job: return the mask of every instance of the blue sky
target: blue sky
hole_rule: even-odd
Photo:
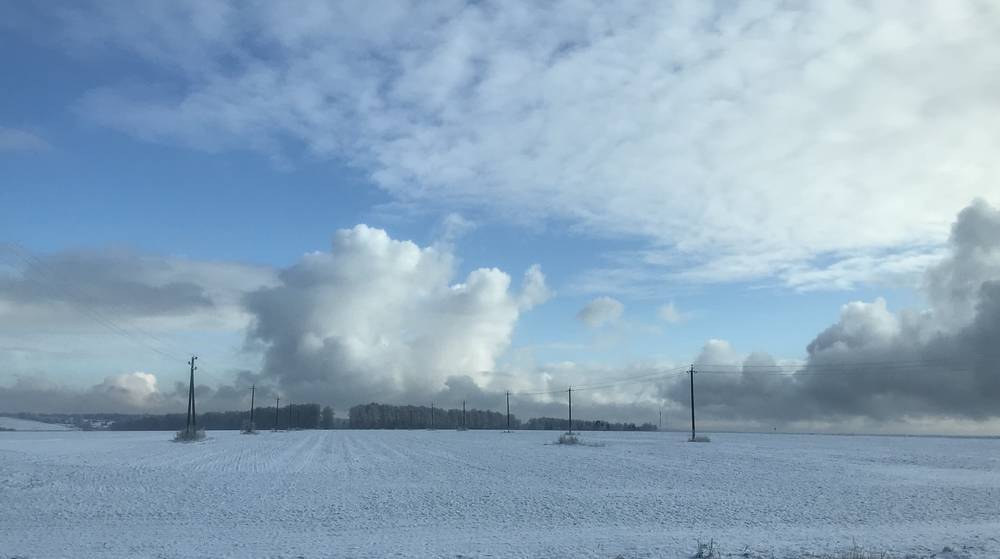
[[[46,48],[14,35],[16,46],[3,52],[28,54],[19,58],[27,85],[1,92],[3,122],[31,123],[49,145],[45,150],[4,154],[4,236],[42,253],[85,247],[121,246],[152,253],[286,266],[306,252],[327,249],[332,231],[362,223],[386,229],[394,236],[426,245],[434,242],[448,213],[421,210],[412,215],[391,207],[392,198],[372,184],[363,171],[337,161],[296,160],[294,167],[280,167],[255,154],[237,151],[208,153],[142,141],[81,121],[74,105],[79,96],[98,84],[92,72],[106,64],[104,58],[71,64]],[[543,360],[575,359],[581,353],[590,359],[610,363],[653,357],[688,361],[708,338],[726,338],[740,346],[800,359],[813,334],[832,320],[839,305],[850,299],[886,296],[893,305],[910,305],[916,301],[911,290],[880,286],[801,292],[760,282],[736,282],[704,286],[664,279],[658,294],[625,300],[627,319],[658,331],[631,330],[613,347],[581,347],[562,351],[544,348],[555,343],[587,345],[593,334],[573,317],[593,296],[604,294],[574,287],[581,273],[602,264],[602,252],[641,247],[638,241],[602,239],[567,231],[558,224],[520,226],[486,220],[458,239],[454,248],[461,261],[459,276],[481,266],[516,271],[540,263],[558,296],[519,320],[514,346],[537,346]],[[656,317],[656,308],[669,301],[695,315],[680,325],[668,325]],[[54,70],[35,64],[23,64],[25,59],[50,63]],[[766,320],[766,330],[750,326]]]
[[[889,312],[931,307],[923,274],[947,257],[949,227],[972,199],[999,202],[991,181],[996,138],[982,122],[997,119],[986,77],[997,48],[985,23],[996,11],[972,3],[904,9],[854,6],[658,6],[645,20],[605,6],[395,5],[364,12],[326,3],[241,7],[223,3],[164,4],[146,12],[121,5],[60,3],[38,6],[4,3],[0,36],[4,86],[0,90],[0,240],[23,248],[55,269],[88,270],[87,257],[133,271],[130,278],[80,276],[75,290],[93,291],[81,314],[95,310],[118,326],[147,330],[173,349],[209,355],[214,382],[225,385],[240,369],[272,379],[281,390],[295,391],[298,380],[267,372],[284,339],[252,332],[273,319],[244,300],[260,288],[288,297],[327,296],[286,301],[309,309],[301,322],[321,324],[298,339],[365,345],[316,366],[349,368],[359,394],[367,395],[362,355],[393,369],[397,389],[409,381],[405,363],[426,358],[432,384],[455,375],[442,359],[518,377],[522,387],[549,386],[553,368],[573,364],[584,383],[641,367],[689,363],[723,339],[737,360],[758,351],[779,360],[807,360],[806,346],[840,318],[844,304],[885,298]],[[31,327],[5,329],[0,385],[36,376],[82,388],[140,370],[174,381],[173,362],[84,320],[70,334],[75,348],[98,342],[109,351],[46,353],[61,325],[73,323],[44,302],[11,296],[8,324],[24,319]],[[417,258],[420,281],[399,269],[401,285],[385,283],[386,292],[418,285],[394,309],[356,308],[364,317],[386,314],[385,324],[324,309],[329,300],[367,297],[333,271],[345,262],[380,270]],[[469,325],[482,336],[443,341],[439,355],[372,355],[376,347],[410,344],[427,317],[456,312],[447,296],[463,286],[481,298]],[[202,293],[216,311],[121,311],[139,303],[112,294],[130,281],[160,297],[178,285]],[[587,324],[585,308],[605,296],[624,309]],[[25,259],[7,251],[10,280],[28,282]],[[317,284],[294,296],[287,276],[302,273]],[[941,52],[940,40],[968,56],[959,70]],[[496,378],[473,375],[479,389],[496,389]],[[951,32],[943,39],[927,30],[932,19]],[[329,259],[317,274],[307,253]],[[327,320],[359,325],[356,329],[325,326]],[[359,223],[384,232],[385,238],[355,228]],[[538,265],[542,276],[521,276]]]
[[[92,124],[79,114],[79,98],[105,83],[145,76],[155,79],[161,69],[111,52],[71,55],[20,32],[4,34],[3,64],[17,80],[17,86],[0,91],[0,120],[11,126],[37,131],[49,146],[44,150],[4,154],[4,235],[36,251],[50,252],[83,247],[123,246],[154,253],[287,266],[305,252],[327,249],[332,231],[362,223],[386,229],[393,236],[426,245],[434,242],[448,213],[426,209],[414,212],[388,207],[394,199],[375,185],[366,171],[336,159],[301,158],[288,165],[277,165],[266,157],[236,149],[213,154],[139,139]],[[656,333],[630,331],[620,347],[584,350],[592,359],[609,362],[655,356],[685,361],[695,355],[706,338],[726,338],[743,347],[800,359],[813,334],[832,320],[840,304],[854,298],[886,297],[894,307],[917,303],[912,290],[876,285],[854,289],[799,292],[759,281],[703,286],[664,279],[656,295],[628,301],[627,319],[659,329]],[[517,271],[539,262],[558,296],[521,320],[515,332],[515,345],[544,347],[555,343],[585,344],[592,335],[572,317],[597,293],[575,288],[579,275],[602,264],[602,253],[643,246],[640,240],[602,238],[573,232],[564,223],[516,225],[485,218],[456,242],[460,276],[481,266]],[[656,308],[669,301],[696,314],[682,326],[665,325],[656,316]],[[573,359],[577,351],[541,350],[545,359]],[[767,330],[752,328],[750,316],[766,320]]]

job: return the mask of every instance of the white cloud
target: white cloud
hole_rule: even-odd
[[[982,432],[974,423],[995,421],[998,414],[995,403],[1000,394],[1000,378],[996,366],[1000,353],[996,343],[1000,330],[1000,212],[979,201],[960,212],[952,230],[945,256],[925,274],[929,308],[920,312],[908,310],[893,313],[881,297],[870,302],[854,301],[842,306],[837,321],[816,335],[809,345],[806,363],[778,363],[766,354],[739,355],[725,340],[709,340],[695,363],[703,374],[698,381],[703,409],[716,419],[778,420],[783,422],[826,423],[826,428],[848,426],[860,420],[867,424],[899,425],[916,420],[917,425],[937,421],[942,429],[954,429],[956,418],[965,432]],[[679,403],[688,398],[688,388],[682,381],[664,385],[664,395]]]
[[[44,255],[35,255],[16,247],[0,247],[0,255],[10,256],[14,266],[0,271],[0,337],[11,335],[63,333],[78,334],[104,327],[101,323],[110,323],[128,330],[134,327],[155,332],[186,330],[231,331],[245,328],[250,318],[242,306],[242,298],[247,292],[276,283],[275,270],[268,267],[221,261],[207,261],[113,249],[79,249]]]
[[[624,309],[624,305],[616,299],[607,296],[603,296],[594,299],[581,309],[576,316],[577,320],[582,322],[589,327],[596,328],[608,323],[616,322],[622,316]]]
[[[14,265],[0,267],[0,382],[11,375],[53,374],[58,378],[99,378],[108,371],[126,369],[179,371],[191,352],[197,352],[206,364],[204,380],[219,382],[223,371],[234,366],[253,366],[256,356],[242,350],[242,337],[252,317],[243,306],[242,297],[251,291],[277,282],[275,269],[233,262],[200,260],[114,249],[77,249],[48,254],[32,254],[18,247],[0,247],[0,257]]]
[[[1000,114],[995,109],[1000,11],[995,4],[971,1],[783,4],[637,3],[624,6],[570,2],[550,4],[394,4],[391,9],[349,10],[325,4],[262,4],[254,10],[233,10],[226,4],[180,4],[168,10],[97,4],[97,14],[63,17],[77,43],[128,49],[165,69],[162,90],[108,85],[89,94],[81,109],[89,118],[144,138],[211,150],[249,149],[284,158],[300,147],[313,155],[348,158],[369,170],[380,186],[402,201],[456,209],[471,208],[520,223],[551,218],[567,221],[583,234],[636,239],[674,261],[665,269],[705,281],[777,276],[796,286],[839,286],[871,277],[880,260],[869,255],[907,249],[909,263],[923,263],[945,239],[950,218],[975,195],[1000,202],[994,183],[1000,164],[993,155],[1000,137]]]
[[[545,302],[552,296],[552,292],[547,286],[545,282],[545,277],[541,270],[540,265],[534,264],[524,274],[522,289],[518,301],[520,310],[525,311],[530,309]]]
[[[720,339],[709,339],[704,345],[700,353],[694,362],[699,365],[731,365],[739,363],[742,358],[734,349],[728,341]]]
[[[688,317],[688,313],[682,313],[675,305],[673,301],[667,304],[662,306],[658,309],[658,316],[665,321],[672,324],[677,324],[685,321]]]
[[[421,247],[411,242],[392,239],[385,231],[361,225],[336,232],[331,251],[306,255],[301,262],[280,272],[280,284],[248,295],[246,304],[255,317],[249,341],[265,345],[263,373],[295,397],[315,398],[324,395],[353,403],[375,399],[390,401],[405,393],[410,399],[442,390],[451,377],[469,377],[476,387],[489,384],[498,358],[508,347],[519,314],[544,301],[548,293],[541,270],[535,265],[526,272],[520,292],[512,292],[510,276],[494,267],[473,270],[460,282],[454,282],[455,258],[439,246]]]
[[[476,224],[458,213],[452,212],[445,216],[439,228],[439,243],[451,247],[457,239],[461,238],[476,227]]]
[[[159,389],[156,376],[152,374],[143,372],[134,372],[120,375],[106,377],[103,382],[93,388],[93,390],[106,394],[112,399],[132,408],[140,409],[145,406],[150,406],[152,400],[159,396]]]
[[[48,143],[41,137],[31,132],[17,129],[0,126],[0,153],[6,152],[44,151],[50,147]]]
[[[171,394],[161,392],[155,374],[138,371],[106,376],[100,383],[84,388],[70,386],[51,380],[46,375],[17,375],[13,384],[8,386],[0,385],[0,409],[9,412],[79,412],[83,413],[106,412],[135,412],[146,413],[175,411],[178,400]]]

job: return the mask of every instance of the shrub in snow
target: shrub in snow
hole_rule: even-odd
[[[205,429],[184,429],[175,433],[175,437],[173,440],[176,442],[193,442],[203,440],[206,436]]]
[[[710,442],[710,438],[707,436],[703,435],[699,435],[689,439],[689,442],[706,442],[704,443]]]
[[[567,444],[574,445],[579,443],[578,437],[570,433],[566,433],[559,436],[558,444]]]
[[[892,557],[887,551],[868,551],[864,549],[855,542],[854,542],[851,549],[837,556],[837,559],[889,559]]]
[[[245,422],[241,429],[241,434],[257,434],[255,427],[255,423],[251,422]]]
[[[714,540],[710,540],[708,543],[698,542],[698,546],[694,555],[692,555],[692,559],[716,559],[721,557],[721,553],[715,546]]]

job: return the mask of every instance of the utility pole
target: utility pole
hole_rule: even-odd
[[[434,428],[434,405],[432,401],[431,405],[430,414],[430,429],[433,430]]]
[[[248,429],[250,432],[254,431],[254,416],[255,394],[255,384],[252,384],[251,391],[251,398],[250,415]]]
[[[659,431],[662,431],[662,404],[659,409],[659,413],[658,428]]]
[[[568,418],[569,420],[569,434],[572,434],[572,389],[570,386],[568,389],[569,417]]]
[[[466,420],[466,403],[463,399],[462,408],[462,425],[463,429],[467,429]]]
[[[293,425],[292,420],[292,406],[289,402],[289,404],[287,404],[288,412],[288,424],[289,430],[291,430]]]
[[[192,432],[197,430],[196,423],[195,393],[194,386],[194,373],[197,368],[195,364],[198,356],[193,356],[189,362],[190,370],[188,414],[186,428],[186,433],[191,434]]]
[[[689,370],[690,380],[690,388],[691,410],[691,440],[694,441],[696,437],[695,420],[695,402],[694,379],[695,369],[692,363]]]
[[[506,393],[506,400],[507,422],[507,431],[510,432],[510,405],[509,401],[510,393],[508,390]]]
[[[276,431],[278,430],[278,424],[279,426],[278,419],[279,407],[280,401],[280,397],[276,396],[275,417],[273,430]]]

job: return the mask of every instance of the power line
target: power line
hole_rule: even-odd
[[[71,307],[81,314],[93,320],[113,333],[163,357],[175,361],[185,360],[184,353],[178,346],[135,325],[125,326],[117,322],[110,316],[99,309],[99,303],[89,294],[62,280],[51,266],[17,243],[2,243],[0,247],[0,254],[8,254],[18,258],[20,263],[41,273],[48,281],[46,285],[63,295],[66,299],[80,302],[82,304]],[[202,375],[219,382],[219,376],[210,369],[201,371]],[[112,303],[106,304],[114,310],[127,311],[123,306]]]
[[[109,330],[147,349],[172,360],[183,360],[183,357],[150,344],[143,340],[137,333],[164,346],[169,344],[156,336],[135,326],[125,327],[118,324],[110,317],[99,311],[92,297],[68,284],[57,279],[54,272],[45,262],[31,254],[25,249],[14,243],[3,245],[8,249],[7,253],[11,254],[20,259],[22,263],[37,270],[49,279],[47,285],[64,295],[67,299],[80,301],[83,305],[74,308]]]
[[[719,375],[744,375],[788,377],[815,376],[860,375],[902,373],[920,374],[929,373],[936,374],[973,373],[974,369],[965,367],[926,362],[922,365],[914,365],[915,361],[888,362],[888,361],[867,363],[853,362],[848,366],[826,364],[822,367],[807,366],[795,370],[775,371],[779,366],[764,366],[770,370],[713,370],[717,368],[729,367],[734,368],[741,366],[730,364],[699,364],[698,374]],[[652,373],[600,383],[573,386],[573,391],[598,390],[623,386],[655,383],[684,375],[690,372],[685,368],[677,368],[664,372]],[[536,396],[560,394],[566,392],[565,388],[527,392],[509,392],[514,396]]]
[[[566,391],[566,388],[558,389],[532,392],[510,392],[510,395],[515,396],[527,396],[548,395],[562,393]]]
[[[584,390],[595,390],[637,384],[642,384],[679,376],[685,374],[685,370],[683,367],[664,373],[655,373],[613,381],[602,384],[597,384],[585,385],[574,388],[575,391]]]
[[[573,391],[588,390],[593,390],[625,385],[630,384],[635,384],[654,381],[679,375],[684,373],[685,369],[682,367],[663,371],[612,380],[603,383],[584,385],[577,385],[573,387]],[[517,396],[530,396],[559,394],[567,391],[567,388],[556,389],[528,392],[510,392],[510,395]]]
[[[784,372],[774,371],[739,371],[699,370],[698,374],[723,375],[743,375],[787,377],[791,378],[803,376],[841,376],[862,375],[889,374],[938,374],[971,373],[976,371],[971,368],[950,366],[941,368],[928,368],[924,369],[911,367],[853,370],[829,370],[813,371],[809,369],[802,369],[795,371]]]
[[[46,262],[31,253],[23,247],[14,243],[9,243],[7,246],[12,253],[30,266],[33,265],[45,274],[49,274],[50,279],[57,274]],[[104,316],[98,311],[96,302],[93,297],[81,290],[77,289],[72,285],[57,281],[53,281],[50,286],[66,295],[68,290],[72,290],[77,297],[89,300],[90,304],[94,313],[100,316]],[[165,345],[171,345],[170,343],[134,325],[130,328],[135,331],[160,344]],[[123,306],[109,302],[108,305],[120,311],[127,311]],[[114,322],[108,317],[104,317],[109,321]]]
[[[880,367],[914,367],[925,366],[929,367],[946,365],[943,360],[914,360],[864,361],[824,362],[817,363],[807,362],[795,364],[794,367],[799,370],[804,369],[816,370],[831,369]],[[698,363],[698,368],[733,368],[754,370],[755,369],[788,369],[789,365],[773,364],[749,364],[727,363]]]

